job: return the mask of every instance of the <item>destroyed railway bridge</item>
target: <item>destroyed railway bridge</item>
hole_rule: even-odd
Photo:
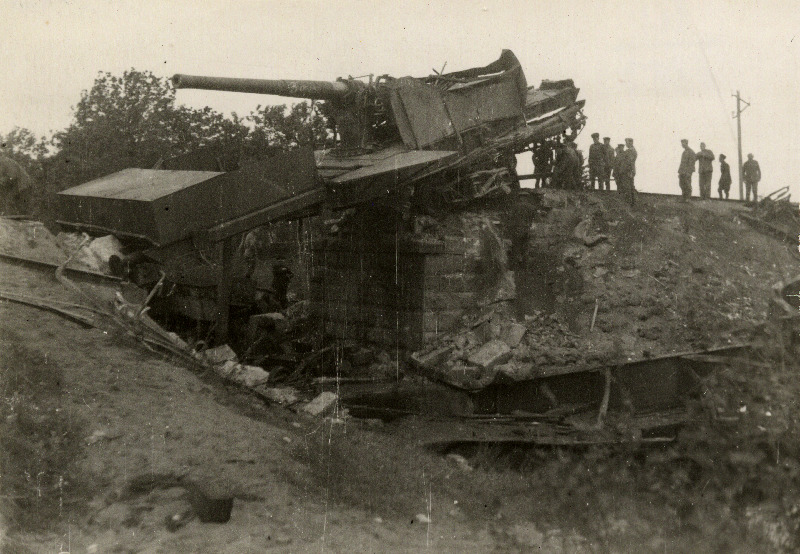
[[[111,265],[150,294],[139,308],[125,308],[127,299],[108,317],[153,347],[175,353],[187,364],[206,366],[274,401],[297,402],[297,397],[273,387],[281,368],[290,383],[316,364],[324,374],[325,352],[336,348],[316,342],[308,355],[268,353],[260,358],[273,372],[270,380],[233,354],[212,350],[201,354],[145,316],[145,304],[213,325],[218,345],[228,342],[232,313],[246,313],[254,297],[235,250],[238,239],[250,230],[273,222],[321,216],[330,223],[310,232],[309,309],[314,333],[343,341],[357,355],[361,343],[414,352],[407,367],[425,380],[397,381],[398,374],[374,384],[356,376],[342,380],[337,360],[335,386],[341,401],[355,415],[391,417],[411,413],[445,418],[445,423],[427,422],[430,441],[528,441],[552,444],[663,439],[687,418],[684,399],[699,390],[703,378],[724,356],[745,356],[748,344],[741,342],[631,358],[615,357],[587,342],[570,345],[586,353],[569,361],[524,358],[536,345],[532,327],[567,341],[574,333],[535,311],[523,326],[506,296],[515,279],[507,270],[503,232],[496,211],[475,208],[478,199],[487,207],[501,205],[515,182],[513,155],[530,149],[535,142],[583,129],[583,102],[571,81],[543,82],[539,88],[529,87],[514,53],[505,50],[499,60],[485,67],[421,78],[340,79],[334,82],[244,80],[175,75],[175,87],[263,93],[324,100],[323,110],[339,143],[335,149],[314,152],[303,148],[225,173],[189,157],[165,162],[159,169],[128,169],[58,193],[58,221],[64,228],[117,237],[122,245]],[[532,214],[571,202],[556,190],[528,198]],[[427,216],[431,209],[450,214],[446,226]],[[270,319],[269,333],[283,332],[283,316]],[[331,386],[324,376],[316,381],[317,390]],[[577,274],[567,263],[564,282]],[[576,294],[560,291],[569,304]],[[252,364],[249,350],[238,353]]]

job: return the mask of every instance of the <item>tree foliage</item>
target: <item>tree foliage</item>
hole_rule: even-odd
[[[227,170],[235,169],[242,158],[261,158],[274,152],[299,146],[324,144],[329,136],[323,119],[307,102],[290,106],[260,106],[244,119],[235,114],[226,116],[209,108],[196,109],[176,104],[174,89],[168,79],[155,76],[150,72],[131,69],[118,76],[106,72],[98,74],[91,89],[84,91],[75,109],[73,120],[67,128],[54,134],[51,144],[55,153],[45,161],[46,177],[54,190],[61,190],[128,167],[152,168],[160,161],[200,150],[210,151],[220,161],[220,169]]]
[[[142,72],[131,69],[118,76],[107,73],[99,74],[90,90],[83,92],[75,110],[73,121],[67,128],[55,134],[52,141],[56,153],[51,161],[49,175],[58,190],[129,167],[153,167],[158,161],[215,143],[236,145],[247,133],[237,119],[230,120],[208,108],[199,110],[176,105],[174,90],[167,79],[157,77],[149,72]]]
[[[260,159],[279,151],[308,145],[318,148],[326,146],[330,138],[324,119],[311,103],[304,102],[292,105],[259,106],[247,116],[241,117],[234,113],[227,116],[208,108],[196,109],[177,104],[174,88],[168,79],[159,77],[150,72],[131,69],[120,75],[100,71],[89,89],[82,92],[69,125],[48,139],[36,136],[27,129],[16,127],[5,135],[0,134],[0,153],[18,163],[40,186],[31,188],[56,192],[129,167],[152,168],[163,161],[187,154],[203,152],[215,160],[218,170],[235,170],[243,159]]]
[[[252,129],[245,144],[244,155],[248,157],[257,158],[277,150],[283,150],[300,146],[309,146],[320,148],[326,146],[330,138],[325,121],[318,111],[306,102],[302,102],[291,106],[287,112],[287,105],[265,106],[260,106],[246,118]]]
[[[25,128],[15,127],[5,135],[0,134],[0,154],[17,162],[33,179],[40,180],[44,179],[43,168],[43,161],[48,153],[48,140],[44,137],[36,137],[33,132]]]

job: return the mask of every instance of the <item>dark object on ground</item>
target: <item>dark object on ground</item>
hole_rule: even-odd
[[[227,523],[230,519],[233,503],[233,497],[212,498],[198,489],[191,490],[187,487],[190,492],[190,501],[195,512],[202,523]]]

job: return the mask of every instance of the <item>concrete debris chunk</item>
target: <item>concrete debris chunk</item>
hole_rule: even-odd
[[[229,345],[225,344],[217,347],[205,350],[202,354],[209,363],[216,364],[221,364],[230,361],[238,361],[236,353],[233,350]]]
[[[590,233],[591,219],[588,218],[583,220],[575,227],[573,235],[577,239],[583,242],[585,246],[590,247],[594,246],[603,241],[608,239],[608,235],[600,234],[595,235]]]
[[[501,340],[496,339],[488,342],[481,347],[468,358],[469,363],[485,369],[490,369],[509,360],[512,355],[511,350],[507,344]]]
[[[227,379],[231,379],[236,372],[239,365],[236,361],[232,360],[228,360],[220,365],[215,365],[215,372],[220,376]]]
[[[446,360],[455,347],[454,345],[449,345],[427,352],[416,352],[411,355],[412,362],[422,367],[431,369],[436,367]]]
[[[257,392],[263,397],[273,403],[288,405],[296,403],[298,401],[297,392],[293,387],[257,387]]]
[[[112,255],[122,256],[123,245],[115,236],[111,235],[97,238],[91,241],[86,247],[96,259],[97,268],[103,272],[108,273],[109,269],[109,260]]]
[[[304,412],[314,416],[324,416],[329,414],[335,407],[338,400],[338,395],[329,391],[324,391],[311,401],[304,405],[301,409]]]
[[[236,381],[250,388],[266,383],[269,378],[269,373],[260,367],[245,365],[239,365],[239,371],[235,378]]]
[[[501,327],[499,338],[511,348],[515,348],[521,341],[527,330],[527,328],[522,324],[513,322],[509,322]]]
[[[222,378],[227,379],[244,386],[250,388],[265,384],[269,378],[269,373],[260,367],[241,364],[233,360],[228,360],[223,363],[215,365],[215,372]]]

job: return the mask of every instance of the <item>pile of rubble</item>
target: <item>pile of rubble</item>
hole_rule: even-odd
[[[56,266],[60,265],[69,256],[73,256],[68,267],[72,269],[105,274],[109,273],[108,261],[111,255],[119,255],[123,246],[114,236],[109,235],[93,239],[84,233],[73,233],[61,232],[54,236],[42,222],[32,220],[0,218],[0,255]]]
[[[462,331],[455,333],[442,334],[438,340],[427,347],[410,355],[411,366],[428,377],[468,390],[477,390],[495,382],[512,382],[601,367],[618,357],[619,352],[611,341],[591,340],[571,332],[557,315],[548,315],[538,311],[524,317],[524,322],[517,321],[509,309],[497,308],[486,314],[465,320]]]

